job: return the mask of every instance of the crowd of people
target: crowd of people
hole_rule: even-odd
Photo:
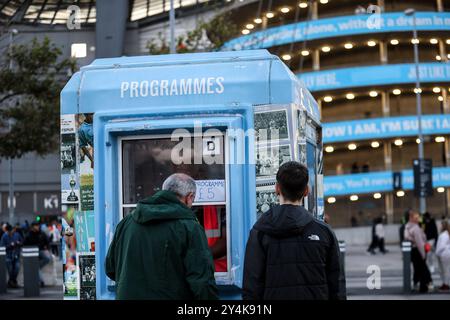
[[[434,286],[431,275],[438,269],[441,276],[442,283],[438,290],[441,291],[450,291],[450,225],[446,217],[442,217],[440,231],[438,228],[436,221],[428,211],[422,215],[412,209],[408,209],[402,218],[401,225],[399,231],[400,244],[404,241],[410,241],[412,246],[411,256],[411,260],[413,267],[413,276],[414,290],[418,292],[424,293],[434,289]],[[375,255],[377,248],[382,255],[388,252],[385,248],[385,232],[384,227],[385,217],[381,216],[374,219],[372,223],[372,240],[367,250],[370,254]]]
[[[445,217],[442,219],[440,231],[438,231],[436,222],[429,212],[422,215],[413,210],[408,210],[403,218],[404,222],[400,229],[400,237],[401,241],[410,241],[412,246],[411,254],[411,258],[413,266],[413,281],[415,289],[423,294],[434,288],[433,281],[431,275],[435,269],[435,261],[438,262],[442,283],[438,290],[443,291],[450,291],[450,240],[449,236],[450,230],[449,224]]]
[[[52,261],[53,257],[60,257],[61,229],[61,224],[56,221],[46,224],[34,221],[30,224],[27,220],[24,224],[17,223],[13,226],[7,222],[2,222],[0,232],[0,247],[5,247],[6,251],[6,265],[8,273],[8,288],[18,288],[18,284],[17,280],[21,265],[21,251],[22,247],[31,246],[39,247],[39,264],[40,270]],[[39,273],[41,287],[45,286],[41,272]]]
[[[196,192],[196,184],[193,178],[184,174],[178,173],[170,176],[164,181],[161,191],[139,202],[135,210],[124,218],[117,226],[105,260],[106,275],[116,283],[116,299],[190,299],[218,299],[218,294],[214,275],[215,257],[208,241],[219,236],[212,232],[206,234],[192,210]],[[298,162],[290,161],[281,165],[276,175],[275,192],[279,199],[280,204],[271,208],[262,215],[251,229],[243,259],[243,277],[242,298],[246,300],[279,299],[316,300],[346,299],[345,276],[341,270],[339,245],[334,233],[328,225],[314,218],[302,205],[302,201],[308,194],[309,173],[307,168]],[[218,231],[218,224],[216,224],[210,231]]]

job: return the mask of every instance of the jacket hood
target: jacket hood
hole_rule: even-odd
[[[413,229],[420,229],[419,225],[417,223],[407,222],[405,226],[405,230],[407,230],[411,232],[416,230]]]
[[[181,202],[173,192],[163,190],[158,192],[152,196],[138,202],[136,209],[132,212],[132,217],[134,221],[141,224],[151,223],[166,220],[183,219],[198,220],[190,208]]]
[[[279,205],[272,208],[261,216],[254,227],[257,230],[272,236],[281,238],[282,237],[287,237],[301,234],[303,231],[306,225],[313,221],[312,215],[302,206],[290,205]]]

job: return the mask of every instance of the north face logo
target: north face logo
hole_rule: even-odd
[[[308,236],[308,239],[314,241],[318,241],[320,240],[319,236],[313,234],[313,235]]]

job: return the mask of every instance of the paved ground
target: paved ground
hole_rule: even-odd
[[[386,246],[389,251],[386,255],[378,254],[372,255],[366,254],[366,247],[359,246],[347,247],[345,260],[346,268],[347,292],[349,300],[383,300],[387,299],[402,300],[450,300],[450,293],[441,293],[436,290],[427,294],[416,294],[418,293],[406,294],[403,293],[403,264],[400,246],[393,246]],[[380,289],[368,289],[367,284],[367,279],[374,273],[367,273],[368,266],[378,266],[380,271],[380,278],[381,282]],[[441,282],[438,270],[432,274],[434,285],[438,288],[441,284]]]
[[[62,286],[53,286],[51,287],[45,287],[40,289],[40,295],[37,297],[24,297],[24,292],[23,288],[15,289],[8,289],[7,294],[0,294],[0,300],[62,300]]]
[[[6,294],[0,294],[0,300],[37,300],[35,299],[44,300],[62,300],[63,296],[62,279],[62,264],[60,260],[56,259],[52,262],[43,269],[43,276],[44,282],[49,285],[40,289],[40,293],[39,297],[24,297],[22,266],[19,274],[18,281],[20,288],[16,289],[8,289]]]
[[[446,293],[434,292],[426,294],[403,294],[403,288],[402,261],[401,251],[399,246],[387,246],[389,253],[385,254],[370,255],[366,253],[366,248],[361,246],[347,247],[345,261],[346,259],[346,275],[348,300],[450,300],[450,293]],[[52,285],[41,289],[40,297],[32,298],[25,298],[23,288],[15,289],[9,289],[7,294],[0,295],[0,300],[20,299],[62,300],[62,271],[60,267],[60,263],[57,259],[54,265],[48,265],[44,270],[44,278],[46,282]],[[379,266],[380,272],[381,288],[371,290],[367,288],[367,279],[371,274],[366,273],[369,266]],[[433,280],[436,287],[441,286],[441,281],[437,270],[433,275]],[[19,275],[19,284],[23,280]]]

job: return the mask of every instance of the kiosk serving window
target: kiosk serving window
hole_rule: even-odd
[[[165,179],[173,173],[184,173],[189,175],[197,181],[212,180],[225,180],[225,174],[223,142],[223,135],[219,139],[219,145],[213,147],[217,148],[218,154],[216,163],[210,164],[205,163],[203,155],[203,140],[193,139],[192,146],[189,150],[184,150],[184,154],[176,152],[180,142],[171,140],[170,136],[152,137],[150,136],[143,138],[122,139],[122,181],[123,203],[124,207],[134,207],[138,201],[152,195],[160,189]],[[214,137],[210,139],[214,142]],[[200,194],[197,196],[204,196]]]
[[[196,181],[197,189],[193,209],[199,221],[204,227],[210,248],[215,259],[216,272],[227,272],[227,235],[228,231],[227,190],[226,148],[224,142],[225,134],[219,134],[198,136],[186,139],[174,139],[169,135],[157,135],[122,137],[119,142],[121,153],[120,158],[121,166],[121,195],[120,205],[122,218],[131,213],[139,201],[154,194],[160,190],[165,179],[173,173],[186,173]]]

